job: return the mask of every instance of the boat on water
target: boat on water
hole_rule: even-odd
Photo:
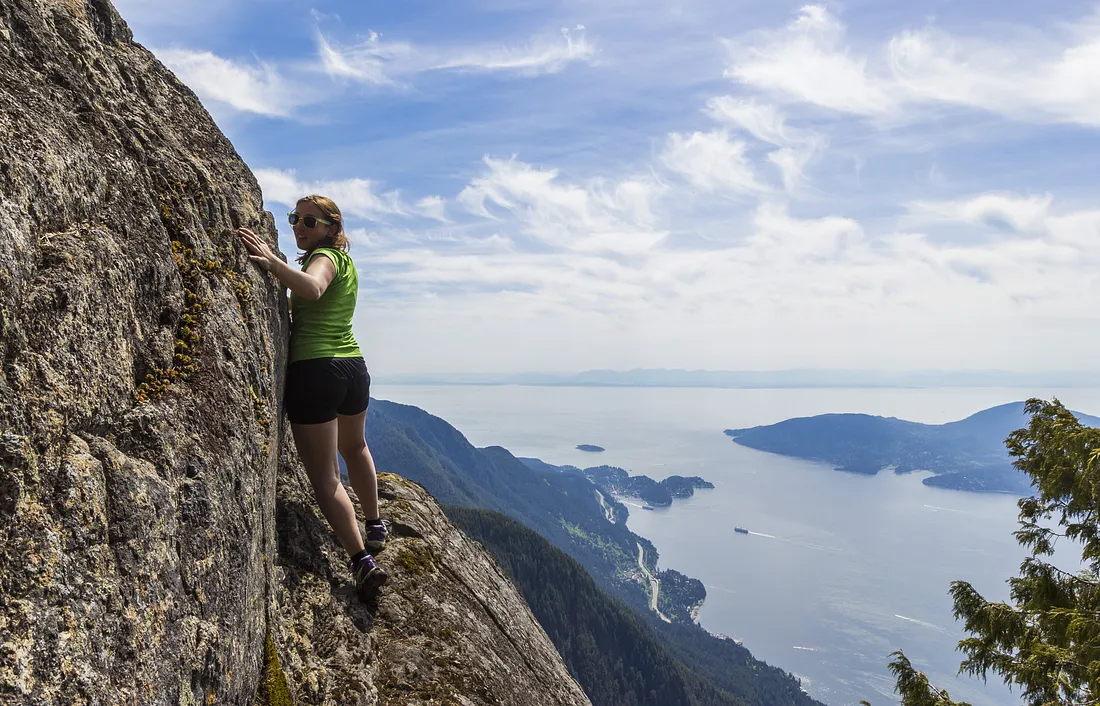
[[[740,527],[735,527],[734,530],[735,532],[745,534],[749,534],[749,532],[747,529]]]
[[[654,507],[653,507],[649,505],[646,505],[642,507],[645,510],[654,510]]]

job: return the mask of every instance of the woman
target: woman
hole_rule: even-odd
[[[304,251],[297,260],[302,266],[300,272],[283,261],[253,232],[243,227],[236,231],[255,264],[276,276],[290,291],[292,321],[284,405],[290,421],[295,444],[313,488],[318,505],[350,558],[349,563],[359,595],[383,585],[388,577],[371,554],[383,548],[388,530],[380,519],[375,466],[363,434],[369,399],[370,377],[350,326],[356,303],[359,277],[347,251],[348,245],[339,208],[330,199],[312,194],[299,200],[289,218],[298,248]],[[366,516],[366,539],[361,535],[353,507],[338,475],[337,452],[344,458],[350,480]]]

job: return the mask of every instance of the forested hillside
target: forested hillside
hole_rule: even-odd
[[[469,536],[483,544],[512,579],[595,706],[692,704],[712,706],[743,704],[814,706],[818,703],[801,691],[796,681],[782,671],[752,658],[746,649],[729,640],[716,639],[697,626],[669,625],[640,617],[625,604],[602,591],[579,563],[553,546],[536,533],[500,513],[446,505],[447,516]]]

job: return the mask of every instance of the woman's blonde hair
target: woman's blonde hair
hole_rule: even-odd
[[[300,198],[297,203],[309,202],[319,209],[324,217],[332,221],[337,227],[337,232],[319,243],[315,248],[300,254],[297,259],[297,263],[304,263],[316,247],[328,247],[347,251],[349,247],[349,242],[344,230],[344,226],[341,212],[337,205],[329,198],[315,194]]]

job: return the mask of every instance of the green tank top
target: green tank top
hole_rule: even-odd
[[[316,248],[302,266],[303,272],[317,255],[327,256],[333,263],[336,273],[323,295],[315,302],[291,293],[291,313],[290,362],[320,358],[343,358],[360,357],[361,353],[352,331],[352,319],[356,305],[358,286],[358,275],[353,261],[345,251],[332,248]]]

